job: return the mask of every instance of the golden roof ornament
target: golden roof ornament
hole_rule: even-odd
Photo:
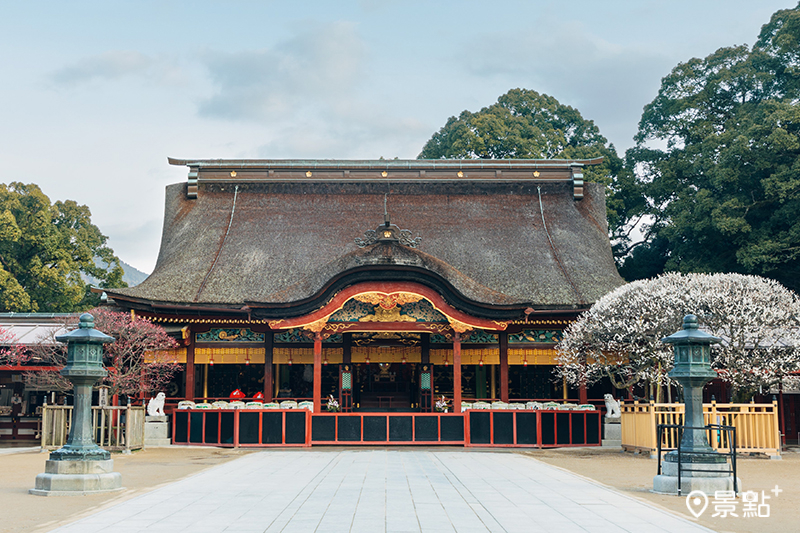
[[[384,197],[384,223],[373,230],[367,230],[364,234],[364,238],[354,238],[355,244],[361,248],[378,243],[383,243],[394,242],[412,248],[416,248],[421,241],[421,237],[413,237],[413,233],[409,230],[401,229],[397,226],[391,223],[387,208],[388,192]]]

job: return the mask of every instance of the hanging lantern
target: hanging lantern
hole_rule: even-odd
[[[250,364],[250,358],[248,353],[246,356],[245,365],[249,366]]]
[[[211,355],[209,361],[208,365],[213,366],[214,364],[214,362],[213,355]]]

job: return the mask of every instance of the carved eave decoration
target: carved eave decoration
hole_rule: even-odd
[[[401,293],[387,294],[379,292],[367,292],[354,296],[355,300],[374,305],[377,305],[386,310],[392,309],[399,305],[404,305],[408,303],[416,303],[424,298],[420,295],[402,292]]]
[[[354,243],[361,248],[378,243],[395,243],[412,248],[416,248],[421,241],[421,237],[413,237],[413,233],[409,230],[401,229],[397,226],[391,223],[387,208],[387,200],[388,194],[384,196],[384,223],[373,230],[367,230],[364,234],[364,238],[355,238]]]
[[[510,322],[481,319],[469,316],[451,307],[434,291],[426,287],[399,283],[395,284],[381,284],[388,290],[379,291],[353,286],[338,293],[329,304],[315,312],[303,317],[270,321],[269,326],[273,329],[287,329],[299,327],[325,336],[346,331],[425,331],[447,335],[451,335],[455,332],[461,334],[474,329],[505,330]],[[412,317],[401,313],[400,306],[419,302],[426,299],[448,322],[440,322],[417,321]],[[341,309],[351,299],[374,306],[374,313],[348,322],[329,321],[334,314]],[[398,290],[390,290],[396,284]]]
[[[354,242],[361,248],[378,243],[395,243],[412,248],[416,248],[421,241],[421,237],[413,237],[413,233],[409,230],[401,229],[397,226],[388,222],[380,226],[374,230],[367,230],[364,234],[364,238],[355,238]]]

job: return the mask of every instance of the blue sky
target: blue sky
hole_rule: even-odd
[[[621,152],[631,145],[643,107],[655,97],[661,80],[677,63],[706,55],[723,46],[754,43],[761,25],[777,10],[794,7],[794,1],[749,0],[490,1],[235,1],[25,2],[0,0],[0,182],[20,181],[39,184],[52,201],[70,199],[87,205],[118,256],[141,270],[151,272],[157,257],[163,213],[163,187],[186,179],[187,168],[167,166],[166,158],[416,158],[426,140],[454,114],[488,106],[509,89],[519,87],[546,93],[582,111]]]

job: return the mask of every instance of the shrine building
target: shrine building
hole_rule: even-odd
[[[185,367],[168,392],[171,400],[188,399],[203,403],[226,398],[237,388],[249,398],[311,400],[314,414],[324,411],[328,398],[337,399],[345,412],[428,412],[442,395],[459,414],[461,403],[479,400],[513,402],[559,400],[586,403],[587,393],[554,380],[555,345],[566,326],[603,295],[624,283],[615,267],[608,236],[603,185],[583,182],[583,169],[602,160],[169,160],[170,164],[188,167],[187,181],[168,186],[160,254],[154,272],[137,287],[106,290],[115,305],[164,326],[183,340],[172,356]]]

